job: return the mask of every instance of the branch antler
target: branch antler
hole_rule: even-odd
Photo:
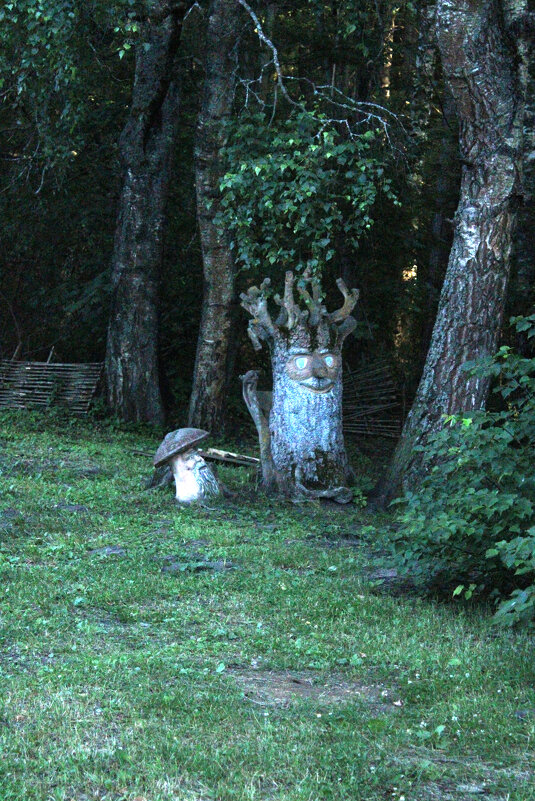
[[[303,274],[302,279],[298,282],[297,287],[300,296],[303,300],[309,312],[309,325],[317,327],[323,317],[327,312],[321,301],[321,289],[319,279],[313,276],[309,267],[307,267]],[[312,295],[307,288],[307,285],[311,288]]]
[[[346,338],[356,327],[357,323],[355,319],[351,314],[357,303],[360,294],[358,289],[348,290],[347,286],[342,278],[338,278],[336,283],[344,298],[343,304],[341,308],[329,314],[328,317],[329,322],[336,331],[336,345],[337,349],[341,350],[343,343]]]
[[[287,314],[287,319],[285,326],[290,330],[296,326],[301,317],[301,312],[295,301],[293,292],[294,276],[292,272],[288,270],[285,277],[285,286],[283,306]]]
[[[292,271],[287,271],[285,278],[284,296],[274,295],[274,302],[281,308],[277,319],[273,322],[268,307],[267,298],[270,279],[266,277],[259,287],[253,286],[240,295],[242,307],[248,311],[252,318],[249,322],[248,333],[255,349],[260,350],[262,346],[261,340],[276,340],[279,336],[280,329],[284,328],[294,336],[299,337],[301,328],[316,328],[319,347],[328,347],[334,333],[336,340],[336,346],[341,348],[342,343],[349,333],[355,329],[356,322],[351,313],[355,307],[359,296],[359,289],[348,290],[343,279],[337,279],[337,285],[345,299],[341,308],[329,314],[322,301],[320,280],[307,268],[297,282]],[[300,308],[295,297],[294,288],[297,283],[297,292],[304,308]]]
[[[262,348],[260,339],[276,338],[277,329],[272,320],[268,309],[267,302],[266,291],[270,284],[270,279],[266,278],[262,282],[259,288],[255,286],[249,288],[247,292],[240,295],[241,303],[242,307],[251,314],[252,318],[249,323],[248,328],[248,334],[256,351]]]
[[[338,287],[344,298],[344,302],[341,308],[333,312],[328,315],[329,321],[333,323],[341,322],[347,319],[355,307],[357,303],[360,294],[358,289],[348,290],[343,278],[339,278],[336,282]]]

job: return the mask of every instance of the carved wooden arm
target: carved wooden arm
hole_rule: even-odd
[[[262,486],[267,491],[274,490],[277,486],[276,473],[271,452],[271,441],[268,421],[262,411],[257,389],[258,375],[257,371],[251,370],[241,377],[243,397],[257,429],[259,439],[261,468],[262,472]]]

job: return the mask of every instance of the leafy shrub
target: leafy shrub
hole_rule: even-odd
[[[535,415],[535,358],[525,358],[504,345],[497,355],[465,366],[474,374],[494,377],[496,384],[494,391],[501,399],[500,410],[448,416],[442,429],[437,432],[425,448],[424,461],[428,472],[419,490],[401,499],[401,528],[394,536],[394,557],[399,570],[422,586],[445,589],[468,598],[476,594],[492,597],[497,605],[495,620],[509,624],[532,621],[535,616],[535,480],[534,469]],[[516,328],[530,339],[535,338],[535,315],[512,320]]]

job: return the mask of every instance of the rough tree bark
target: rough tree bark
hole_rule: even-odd
[[[235,307],[235,266],[228,235],[214,220],[220,209],[220,196],[219,183],[224,171],[220,151],[226,142],[225,122],[231,115],[236,80],[238,40],[240,33],[239,23],[242,11],[236,0],[212,0],[205,49],[205,69],[206,73],[203,97],[197,126],[195,152],[197,210],[202,250],[204,278],[204,292],[201,323],[198,339],[192,391],[190,400],[188,425],[218,432],[222,428],[229,371],[227,367],[231,351],[231,340]]]
[[[290,271],[286,276],[284,299],[274,296],[275,301],[280,307],[280,314],[274,323],[268,309],[269,279],[265,279],[260,288],[253,287],[241,295],[242,305],[251,315],[248,332],[256,350],[262,347],[260,340],[266,340],[270,349],[273,377],[273,391],[270,404],[265,403],[266,393],[256,393],[257,374],[252,370],[242,378],[244,397],[259,434],[263,484],[264,490],[293,496],[331,497],[344,503],[351,499],[351,492],[346,486],[352,479],[345,449],[342,427],[342,366],[341,351],[344,340],[357,324],[351,314],[357,302],[358,290],[348,291],[342,279],[337,282],[345,300],[342,308],[329,314],[322,303],[320,283],[307,272],[297,281],[297,290],[305,308],[300,308],[294,298],[294,276]],[[269,405],[269,423],[265,414]]]
[[[128,421],[162,423],[164,416],[159,384],[158,363],[158,286],[163,249],[163,231],[173,149],[178,125],[180,93],[177,59],[183,20],[190,3],[167,0],[153,0],[148,6],[148,13],[136,52],[135,78],[130,112],[120,140],[120,152],[124,175],[115,238],[112,266],[112,302],[107,342],[106,363],[108,404],[121,418]]]
[[[510,300],[511,310],[515,313],[523,313],[535,304],[535,64],[531,58],[527,95],[524,134],[524,202],[519,210],[513,249],[513,271],[514,275],[513,296]]]
[[[455,133],[457,127],[453,99],[448,87],[446,87],[442,99],[442,122],[443,130],[438,152],[434,201],[434,210],[431,226],[431,242],[425,286],[425,300],[426,304],[422,329],[421,364],[425,362],[436,318],[437,305],[448,264],[453,235],[451,219],[454,213],[459,181],[458,151]]]
[[[384,503],[393,498],[400,488],[414,488],[422,478],[421,457],[415,446],[425,444],[430,434],[442,425],[442,415],[480,409],[485,405],[489,386],[489,380],[469,376],[462,368],[467,361],[494,352],[498,342],[510,265],[511,235],[515,210],[515,198],[521,190],[522,146],[526,72],[525,48],[515,33],[526,10],[525,0],[438,0],[436,8],[436,32],[445,78],[453,95],[460,124],[460,145],[462,168],[460,199],[456,214],[454,238],[430,346],[419,387],[388,472],[379,489],[380,500]]]

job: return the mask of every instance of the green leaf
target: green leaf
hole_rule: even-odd
[[[416,737],[417,737],[422,740],[427,740],[431,738],[432,737],[432,733],[424,729],[423,729],[416,731]]]

